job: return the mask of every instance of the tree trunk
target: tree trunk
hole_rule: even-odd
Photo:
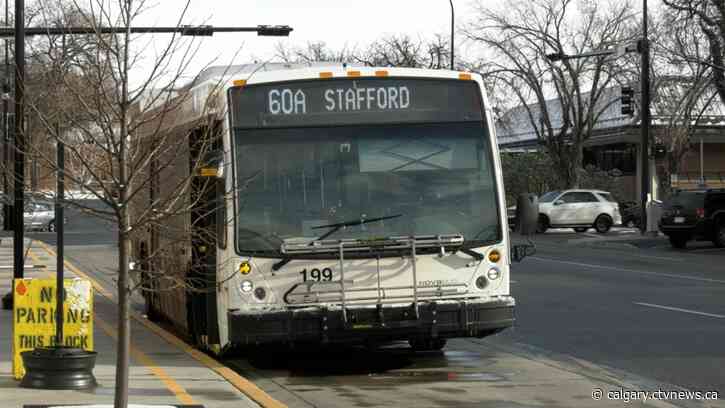
[[[131,244],[129,234],[130,222],[128,208],[129,177],[128,170],[128,121],[129,92],[128,88],[130,31],[132,11],[132,0],[125,0],[122,4],[122,10],[127,28],[123,36],[122,58],[119,76],[121,84],[121,99],[119,105],[118,171],[119,205],[118,209],[119,223],[119,272],[118,289],[119,293],[118,306],[118,348],[114,408],[127,408],[128,404],[129,363],[130,357],[130,321],[129,310],[130,296],[129,273],[128,268]]]
[[[128,404],[128,400],[130,353],[130,317],[129,313],[130,299],[128,262],[130,242],[126,229],[126,207],[121,209],[122,216],[121,229],[119,233],[119,264],[118,287],[118,321],[117,325],[118,329],[116,371],[116,376],[114,408],[127,408]]]

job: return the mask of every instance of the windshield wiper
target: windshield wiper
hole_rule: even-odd
[[[342,228],[352,226],[356,226],[378,221],[396,218],[400,217],[404,214],[398,214],[394,215],[375,218],[368,219],[362,218],[358,220],[351,221],[347,221],[340,223],[331,224],[312,227],[310,229],[333,228],[332,229],[315,240],[310,243],[310,245],[313,245],[315,241],[319,241],[324,239],[328,237],[338,231]]]
[[[313,229],[332,228],[331,230],[322,235],[318,238],[311,241],[307,246],[314,246],[315,242],[323,240],[341,229],[345,227],[356,226],[378,221],[386,220],[400,217],[404,214],[398,214],[394,215],[386,216],[376,218],[364,219],[364,218],[352,221],[347,221],[339,223],[310,227]],[[282,259],[278,262],[272,265],[272,269],[276,271],[291,261],[291,257],[287,256]]]
[[[486,226],[482,229],[469,240],[465,245],[458,249],[461,252],[472,257],[478,261],[485,259],[484,255],[472,250],[471,248],[480,244],[480,240],[481,241],[487,242],[492,240],[497,234],[499,230],[497,224],[492,226]],[[479,239],[480,236],[485,233],[489,234],[483,239]]]

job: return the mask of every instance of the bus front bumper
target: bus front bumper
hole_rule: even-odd
[[[484,337],[513,326],[515,299],[506,295],[493,300],[444,300],[419,302],[417,319],[412,305],[402,306],[348,306],[345,318],[340,307],[312,307],[297,309],[246,312],[235,310],[228,311],[229,335],[230,342],[239,345],[277,343],[317,342],[322,343],[361,343],[367,341],[392,341],[422,338]]]

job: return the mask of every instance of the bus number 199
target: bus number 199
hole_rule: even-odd
[[[331,281],[333,276],[333,271],[329,268],[323,268],[322,270],[315,268],[309,271],[305,268],[299,273],[302,275],[303,283],[309,280],[313,280],[318,282],[323,281]]]

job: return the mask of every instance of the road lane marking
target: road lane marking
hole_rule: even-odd
[[[212,370],[218,374],[233,386],[263,408],[287,408],[286,405],[278,401],[265,392],[255,384],[219,362],[213,358],[190,346],[173,334],[165,330],[132,310],[130,312],[132,318],[173,345],[185,352],[193,358]],[[87,274],[76,267],[66,259],[63,263],[66,267],[77,275],[89,280],[94,288],[105,297],[114,303],[116,303],[115,297],[99,283]],[[55,251],[42,241],[38,241],[42,248],[52,257],[56,256]]]
[[[577,266],[614,270],[639,274],[666,277],[670,278],[681,279],[714,283],[725,284],[725,280],[712,279],[701,277],[687,276],[639,270],[592,264],[569,261],[565,261],[548,258],[544,258],[536,256],[532,256],[528,258],[553,262]]]
[[[641,302],[632,302],[638,305],[667,310],[693,314],[711,317],[725,319],[725,315],[714,314],[686,309],[668,306],[647,303]]]

